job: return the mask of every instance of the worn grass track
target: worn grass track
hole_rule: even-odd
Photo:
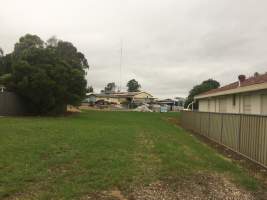
[[[155,113],[115,112],[106,112],[90,111],[68,117],[50,118],[37,117],[15,118],[0,118],[0,199],[84,199],[92,194],[117,188],[125,194],[132,192],[133,188],[163,180],[181,180],[186,177],[193,177],[197,174],[218,174],[228,178],[233,183],[249,191],[257,191],[261,184],[254,178],[249,175],[246,170],[220,155],[210,148],[180,128],[165,120],[169,117],[178,118],[178,114],[174,113],[165,114]]]

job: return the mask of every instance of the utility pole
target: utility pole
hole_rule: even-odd
[[[121,38],[121,42],[120,57],[120,83],[119,92],[121,92],[122,88],[122,63],[123,49],[123,41]]]

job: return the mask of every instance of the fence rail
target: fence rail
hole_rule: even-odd
[[[267,116],[254,115],[236,114],[209,113],[205,112],[193,112],[183,111],[181,119],[182,126],[187,129],[191,130],[227,147],[240,154],[260,164],[265,167],[267,167]]]

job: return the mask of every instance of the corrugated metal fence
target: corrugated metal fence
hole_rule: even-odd
[[[203,112],[193,112],[183,111],[181,119],[182,126],[187,129],[191,130],[204,136],[207,137],[216,142],[226,146],[234,151],[239,153],[256,162],[266,167],[267,167],[267,116],[254,115],[236,114],[209,113]]]
[[[22,115],[26,114],[26,110],[24,105],[22,101],[15,93],[11,92],[0,92],[0,116],[7,116]]]

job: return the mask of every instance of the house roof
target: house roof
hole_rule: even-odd
[[[102,97],[117,98],[130,98],[142,93],[145,93],[151,96],[152,96],[152,95],[146,92],[115,92],[117,93],[104,94],[106,93],[100,94],[98,94],[92,93],[87,96],[93,95],[97,97]]]
[[[249,77],[242,81],[237,81],[235,82],[216,89],[213,89],[196,96],[195,99],[207,98],[208,97],[225,95],[230,94],[246,92],[255,91],[265,89],[267,89],[267,73],[263,74],[262,74]]]
[[[138,94],[142,93],[144,92],[117,92],[119,93],[114,93],[114,95],[116,95],[118,97],[132,97]]]
[[[166,102],[170,103],[170,102],[174,103],[172,102],[177,102],[179,100],[171,99],[160,99],[162,100],[157,100],[157,102],[165,103]]]
[[[124,92],[116,93],[117,97],[133,97],[140,94],[144,93],[150,96],[152,96],[148,98],[153,98],[153,97],[150,93],[142,91],[139,92]]]

